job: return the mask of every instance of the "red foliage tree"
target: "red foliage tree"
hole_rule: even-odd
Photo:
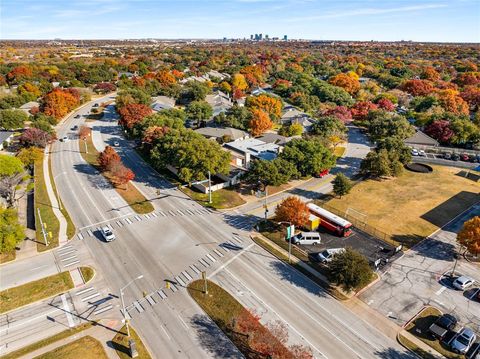
[[[289,196],[282,201],[277,207],[275,211],[276,218],[278,221],[289,222],[298,227],[302,227],[306,225],[308,221],[309,215],[309,210],[306,204],[297,197],[293,196]]]
[[[240,99],[245,96],[244,92],[241,90],[237,88],[235,88],[233,92],[233,99],[237,100]]]
[[[114,84],[107,82],[103,82],[95,85],[94,90],[97,93],[105,93],[112,92],[116,90],[116,86]]]
[[[352,117],[357,120],[365,120],[368,115],[370,111],[378,109],[378,106],[373,103],[369,101],[360,101],[353,105],[351,109]]]
[[[141,104],[131,103],[126,105],[119,110],[120,117],[119,124],[129,129],[133,128],[134,125],[142,121],[148,115],[152,114],[152,109],[148,106]]]
[[[335,107],[327,110],[322,113],[323,116],[334,116],[338,118],[340,120],[346,123],[351,121],[352,119],[352,115],[351,110],[344,106],[337,106]]]
[[[301,345],[295,344],[297,345],[293,345],[289,348],[295,359],[314,359],[311,349],[303,346]]]
[[[103,152],[100,152],[98,156],[98,162],[100,166],[103,171],[109,170],[115,166],[116,166],[116,164],[121,162],[121,159],[117,152],[115,151],[113,147],[107,145]]]
[[[413,80],[408,80],[401,85],[401,89],[409,93],[414,96],[424,96],[429,94],[433,92],[434,88],[434,87],[430,82],[426,80],[412,79]]]
[[[119,161],[120,162],[115,162],[110,166],[110,170],[109,171],[113,178],[113,182],[117,185],[123,185],[123,184],[127,185],[129,181],[134,180],[135,176],[134,172],[125,166]]]
[[[19,141],[22,145],[26,146],[47,147],[45,146],[56,138],[52,135],[40,129],[31,127],[25,130],[21,136],[19,137]]]
[[[480,87],[468,86],[460,93],[460,97],[468,103],[471,108],[475,111],[476,109],[480,108]]]
[[[44,96],[42,105],[41,110],[47,115],[55,117],[56,119],[60,119],[66,115],[69,112],[79,105],[80,101],[80,96],[77,90],[73,89],[62,89],[56,88]]]
[[[380,98],[377,102],[378,107],[381,109],[383,109],[390,112],[394,110],[395,108],[394,104],[388,99],[386,98]]]
[[[448,143],[454,134],[454,131],[450,127],[450,122],[446,120],[438,120],[433,122],[424,128],[425,133],[435,139],[442,143]]]
[[[273,127],[273,124],[268,114],[262,110],[256,109],[252,109],[252,118],[249,123],[250,132],[254,136],[259,136],[265,132]]]
[[[455,78],[454,82],[463,87],[463,86],[474,85],[480,84],[480,72],[462,72],[464,73],[459,73],[457,77]]]
[[[20,80],[31,77],[33,73],[31,68],[23,65],[21,65],[12,69],[6,76],[7,81],[11,84],[14,83],[18,83]]]

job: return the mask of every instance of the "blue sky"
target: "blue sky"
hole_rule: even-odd
[[[285,34],[292,38],[331,40],[401,40],[455,42],[480,42],[480,0],[382,0],[199,0],[195,1],[185,0],[2,0],[0,4],[0,39],[110,39],[133,38],[198,38],[247,37],[251,34],[260,33],[281,37]]]

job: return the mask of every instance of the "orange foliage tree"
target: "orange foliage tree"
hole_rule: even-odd
[[[147,128],[144,132],[143,137],[143,142],[148,143],[146,144],[151,144],[156,140],[162,137],[168,132],[169,128],[170,127],[164,126],[152,126]]]
[[[435,82],[440,80],[440,74],[431,66],[426,66],[428,67],[424,68],[421,74],[421,78],[427,80]]]
[[[330,77],[329,83],[335,86],[337,86],[342,88],[352,95],[356,94],[359,90],[360,88],[360,84],[358,78],[359,77],[352,74],[339,73],[331,78]]]
[[[357,120],[364,120],[368,115],[370,111],[378,109],[378,106],[369,101],[360,101],[355,104],[351,109],[351,113],[353,118]]]
[[[253,109],[258,109],[263,111],[269,114],[272,119],[276,119],[280,118],[282,109],[282,104],[281,99],[270,96],[262,94],[258,96],[251,96],[247,98],[247,106]]]
[[[302,227],[306,225],[308,221],[309,215],[309,211],[307,205],[297,197],[289,196],[280,203],[277,207],[275,212],[277,221],[282,221],[289,222],[293,224],[298,227]]]
[[[408,80],[401,85],[401,89],[409,93],[414,96],[424,96],[430,94],[434,89],[433,85],[428,81],[424,80],[414,79],[410,80]]]
[[[26,82],[21,85],[19,85],[17,89],[18,93],[23,94],[28,93],[34,95],[35,97],[39,97],[41,96],[41,92],[39,88],[35,85],[29,82]]]
[[[53,117],[57,119],[61,119],[63,117],[80,104],[80,96],[77,90],[71,89],[64,89],[56,88],[50,92],[45,95],[42,102],[42,110],[45,114]]]
[[[27,66],[21,65],[12,69],[6,76],[7,81],[11,84],[13,83],[17,83],[21,80],[26,78],[30,78],[33,74],[32,69]]]
[[[461,230],[457,235],[457,241],[463,246],[473,255],[478,255],[480,252],[480,216],[477,216],[467,221],[463,224],[463,228]]]
[[[250,133],[254,136],[260,136],[266,131],[273,127],[273,123],[267,113],[261,110],[257,109],[252,109],[252,118],[249,123]]]
[[[437,91],[437,95],[440,104],[447,112],[451,112],[455,114],[462,114],[469,115],[469,107],[467,103],[458,95],[458,91],[448,89],[446,90],[441,90]]]
[[[159,83],[160,83],[162,87],[168,87],[174,85],[176,82],[176,78],[173,74],[168,71],[164,70],[162,70],[157,73],[155,78],[156,78]]]
[[[142,104],[130,103],[121,108],[119,111],[120,117],[119,124],[129,129],[133,128],[134,125],[142,121],[148,115],[152,114],[152,109],[148,106]]]
[[[114,167],[117,163],[121,162],[121,159],[117,152],[115,151],[113,147],[107,145],[103,152],[100,152],[98,156],[98,161],[100,168],[105,171],[109,170]]]

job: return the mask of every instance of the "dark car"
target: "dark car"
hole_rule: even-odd
[[[458,161],[460,159],[460,155],[459,155],[455,153],[453,155],[452,153],[451,159],[455,161]]]
[[[452,156],[450,153],[447,152],[443,154],[443,158],[449,160],[453,157]]]
[[[460,156],[460,160],[465,161],[469,161],[470,158],[469,155],[465,154],[461,154]]]
[[[473,344],[469,351],[466,354],[466,358],[469,359],[480,359],[480,342],[476,342],[478,343]]]
[[[75,119],[77,119],[81,117],[78,113],[77,115],[74,116]]]
[[[77,130],[78,129],[78,125],[74,125],[72,128],[72,130]]]
[[[457,319],[452,315],[448,314],[444,314],[438,318],[429,328],[429,332],[435,337],[439,339],[442,339],[448,332],[453,330],[455,327],[457,323]]]

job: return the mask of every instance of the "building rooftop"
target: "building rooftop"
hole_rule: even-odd
[[[208,138],[221,138],[224,136],[229,136],[233,142],[234,141],[247,137],[248,137],[248,133],[244,131],[229,127],[225,128],[215,127],[204,127],[194,130],[198,133]]]
[[[438,141],[419,130],[417,130],[415,134],[404,140],[405,145],[406,144],[415,145],[424,145],[435,146],[439,146],[439,142]]]
[[[248,153],[252,156],[256,158],[267,160],[272,160],[276,158],[281,149],[280,146],[273,143],[267,143],[258,139],[252,138],[241,140],[230,142],[225,144],[225,147],[229,148],[235,151],[242,153]]]
[[[15,132],[10,131],[6,131],[0,130],[0,144],[1,144],[5,141],[9,139],[14,133]]]

